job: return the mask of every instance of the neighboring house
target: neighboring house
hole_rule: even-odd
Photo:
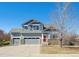
[[[48,40],[51,39],[52,39],[52,34],[56,32],[54,30],[53,32],[50,28],[46,28],[43,23],[40,22],[36,20],[31,20],[22,24],[22,28],[15,28],[10,31],[11,39],[11,44],[14,45],[27,44],[48,44]],[[55,37],[55,36],[54,35],[54,37]]]

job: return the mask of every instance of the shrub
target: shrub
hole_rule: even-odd
[[[5,41],[1,39],[0,40],[0,46],[3,46],[11,44],[10,43],[10,41]]]
[[[4,40],[0,39],[0,46],[3,46],[3,41]]]
[[[8,41],[6,41],[2,44],[5,45],[9,45],[11,43]]]
[[[70,41],[69,44],[70,45],[76,45],[74,43]]]
[[[51,45],[51,43],[48,43],[48,45]]]

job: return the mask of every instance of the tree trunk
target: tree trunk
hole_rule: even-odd
[[[60,40],[60,46],[62,49],[62,37]]]

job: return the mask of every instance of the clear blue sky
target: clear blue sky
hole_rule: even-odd
[[[31,19],[36,19],[42,22],[47,24],[48,22],[48,24],[51,23],[52,23],[52,22],[49,16],[53,10],[54,11],[56,8],[56,3],[51,3],[53,2],[49,3],[51,2],[47,3],[42,2],[44,3],[42,3],[38,2],[40,3],[36,3],[32,2],[34,3],[29,2],[31,3],[23,2],[16,3],[14,2],[15,3],[11,2],[13,3],[9,2],[11,3],[6,2],[8,3],[3,2],[5,3],[0,2],[0,29],[5,30],[3,31],[8,32],[13,28],[17,28],[21,27],[21,25],[22,23]],[[79,18],[79,7],[79,3],[72,3],[72,7],[77,10],[72,12],[77,12],[78,12],[76,16],[78,17],[76,18]],[[77,25],[78,28],[77,29],[78,31],[76,32],[79,32],[79,28],[78,24]],[[78,22],[79,24],[79,19],[77,20],[77,24]],[[55,19],[52,20],[55,21]],[[71,12],[73,11],[69,11]]]

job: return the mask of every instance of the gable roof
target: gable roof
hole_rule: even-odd
[[[35,24],[43,24],[37,20],[32,19],[28,21],[22,24],[22,25],[26,25]]]
[[[12,29],[11,29],[10,33],[14,32],[17,33],[24,33],[29,32],[25,29],[21,28],[14,28]]]
[[[56,31],[58,30],[56,25],[54,24],[45,24],[44,27],[45,30],[50,30],[53,31],[51,30]]]

